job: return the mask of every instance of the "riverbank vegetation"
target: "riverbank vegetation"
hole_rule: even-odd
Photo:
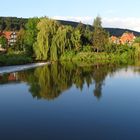
[[[0,55],[0,66],[4,66],[15,65],[20,65],[30,63],[34,62],[33,61],[31,57],[27,57],[26,55],[22,54],[7,54],[3,55],[4,54]]]
[[[2,54],[0,57],[0,65],[29,63],[33,61],[83,61],[102,62],[102,63],[106,62],[110,62],[114,63],[118,62],[122,63],[126,63],[130,60],[134,59],[138,59],[140,56],[140,39],[138,38],[132,43],[126,43],[124,44],[111,42],[109,33],[104,30],[102,26],[102,22],[100,16],[95,19],[93,24],[94,30],[92,31],[89,26],[85,26],[80,22],[77,27],[75,27],[64,25],[57,21],[45,17],[43,18],[33,18],[29,19],[27,23],[25,24],[25,28],[21,28],[18,34],[16,43],[8,48],[6,48],[6,44],[4,38],[0,37],[0,41],[4,49],[5,47],[7,51],[6,54]]]

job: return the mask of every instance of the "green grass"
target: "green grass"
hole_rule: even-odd
[[[68,53],[68,52],[64,54],[60,57],[60,61],[78,61],[85,62],[89,61],[97,63],[97,62],[106,63],[121,63],[125,64],[128,63],[133,60],[133,52],[116,53],[103,53],[87,52],[82,52],[75,54],[77,53],[71,53],[73,52]]]

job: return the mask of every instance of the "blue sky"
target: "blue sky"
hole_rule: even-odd
[[[1,2],[0,12],[0,16],[14,16],[23,17],[46,16],[54,18],[64,19],[69,20],[82,21],[86,23],[90,23],[91,24],[94,18],[98,15],[100,15],[103,19],[103,25],[106,26],[120,27],[125,28],[129,28],[137,30],[140,30],[140,28],[137,24],[139,23],[140,26],[140,1],[138,0],[0,0]],[[127,23],[124,21],[127,21],[128,25],[124,25]]]

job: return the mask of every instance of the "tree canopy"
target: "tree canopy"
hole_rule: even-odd
[[[39,31],[37,36],[37,40],[34,45],[34,50],[36,55],[36,59],[41,60],[48,60],[50,55],[50,47],[52,46],[52,42],[53,38],[56,34],[59,27],[59,23],[56,21],[46,18],[42,18],[39,23],[38,22],[37,28]]]
[[[93,34],[93,47],[94,51],[101,52],[99,51],[104,51],[106,47],[106,46],[109,42],[109,35],[102,27],[102,22],[100,17],[96,17],[96,19],[94,21],[93,25],[94,29]]]
[[[5,48],[7,47],[7,39],[3,36],[1,36],[0,39],[0,47]]]

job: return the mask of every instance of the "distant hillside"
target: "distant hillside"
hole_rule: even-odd
[[[28,19],[24,18],[10,17],[0,17],[0,30],[20,30],[20,28],[24,28],[26,23],[27,23]]]
[[[105,30],[109,32],[111,36],[113,35],[119,37],[120,36],[125,32],[133,32],[135,36],[140,36],[140,32],[135,31],[127,29],[113,28],[105,28]],[[80,23],[71,21],[58,20],[61,24],[65,25],[69,25],[75,27]],[[86,26],[84,27],[89,26],[92,31],[93,29],[94,28],[90,25],[87,25],[83,24]]]
[[[121,36],[124,32],[133,32],[135,36],[140,36],[140,32],[135,31],[127,29],[113,28],[106,28],[104,29],[110,33],[110,35],[118,36],[117,37]]]
[[[0,17],[0,30],[20,30],[20,28],[24,28],[26,23],[28,22],[28,19],[26,18],[9,17]],[[105,30],[109,32],[111,36],[113,35],[117,36],[121,36],[124,32],[133,32],[135,36],[140,36],[140,32],[138,32],[131,30],[126,29],[112,28],[105,28]],[[69,25],[75,27],[79,24],[78,22],[66,21],[62,20],[58,20],[61,24],[65,25]],[[92,32],[93,28],[91,25],[86,25],[84,23],[85,28],[87,26],[89,26]]]

